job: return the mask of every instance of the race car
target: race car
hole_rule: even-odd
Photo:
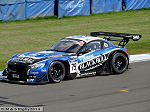
[[[129,40],[138,41],[142,36],[138,34],[113,33],[111,32],[93,32],[92,31],[91,36],[73,36],[67,37],[62,39],[47,50],[35,52],[29,52],[16,54],[10,58],[7,65],[5,70],[3,71],[2,76],[3,76],[7,77],[3,80],[14,81],[25,82],[29,83],[52,82],[56,83],[60,82],[65,78],[69,79],[73,79],[79,77],[99,74],[103,71],[105,71],[109,73],[120,74],[126,71],[128,67],[129,63],[129,57],[128,52],[125,46],[129,41]],[[119,42],[118,46],[114,45],[110,42],[108,41],[117,41]]]

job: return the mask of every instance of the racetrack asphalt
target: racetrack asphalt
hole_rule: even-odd
[[[45,112],[150,112],[150,72],[149,74],[150,68],[150,61],[145,62],[139,62],[130,64],[130,69],[123,74],[119,75],[97,76],[72,80],[62,81],[61,83],[55,84],[33,85],[28,85],[12,84],[4,82],[0,82],[0,107],[11,106],[43,106]]]

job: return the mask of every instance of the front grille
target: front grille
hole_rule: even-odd
[[[28,64],[16,63],[9,63],[8,66],[7,71],[8,69],[8,79],[18,81],[27,81],[27,76]],[[18,74],[19,76],[19,78],[13,78],[12,75],[14,74]]]
[[[26,70],[27,69],[27,65],[19,64],[8,64],[8,68],[12,70],[20,73]]]

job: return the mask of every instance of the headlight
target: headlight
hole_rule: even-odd
[[[30,69],[34,69],[41,68],[39,67],[46,65],[43,63],[35,63],[37,64],[30,65]]]

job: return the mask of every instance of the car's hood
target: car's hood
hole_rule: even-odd
[[[37,52],[33,52],[21,53],[14,57],[15,58],[10,59],[10,62],[14,62],[17,63],[15,62],[26,63],[31,64],[37,62],[48,59],[53,58],[65,56],[70,56],[75,54],[73,53],[60,52],[52,51],[39,51]]]
[[[29,57],[35,59],[39,59],[47,57],[52,57],[55,56],[53,57],[58,56],[70,55],[71,53],[62,52],[50,51],[39,51],[37,52],[29,52],[21,54],[20,57]]]

